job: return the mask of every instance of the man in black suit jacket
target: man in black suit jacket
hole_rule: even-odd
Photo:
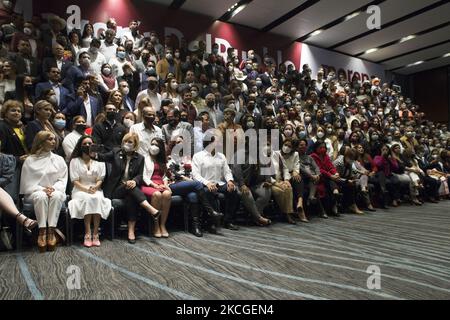
[[[56,44],[53,48],[53,57],[50,57],[44,58],[42,65],[42,71],[44,76],[44,80],[47,80],[47,74],[51,67],[57,67],[61,72],[61,79],[64,79],[66,76],[68,71],[73,64],[69,61],[64,60],[64,48],[60,44]]]
[[[35,91],[36,100],[40,97],[44,91],[52,89],[56,95],[56,106],[58,110],[62,110],[66,108],[70,102],[74,100],[68,89],[63,86],[60,82],[60,70],[56,67],[51,67],[47,74],[48,81],[37,83]]]
[[[22,75],[26,74],[31,76],[35,78],[38,77],[40,69],[38,60],[31,55],[31,48],[30,44],[28,40],[23,39],[19,41],[18,48],[18,53],[10,53],[10,59],[15,62],[16,66],[16,71],[17,75]]]

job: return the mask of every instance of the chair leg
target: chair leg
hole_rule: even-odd
[[[23,226],[17,222],[16,223],[16,251],[21,251],[22,249],[22,242],[23,230]]]
[[[185,232],[187,233],[189,229],[189,213],[190,205],[188,210],[188,208],[189,207],[183,204],[183,208],[184,222]]]
[[[110,220],[111,227],[110,232],[110,240],[112,241],[114,240],[115,224],[115,211],[113,207],[110,214],[111,215]]]

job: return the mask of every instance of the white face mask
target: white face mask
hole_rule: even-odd
[[[283,153],[287,154],[291,152],[292,150],[291,148],[287,146],[283,146],[282,150],[283,152]]]
[[[218,86],[218,84],[216,83],[212,83],[211,86],[213,88],[217,88]]]
[[[104,67],[103,72],[106,76],[109,76],[110,75],[112,70],[110,69],[112,68],[105,68]]]
[[[24,28],[23,32],[25,32],[23,33],[29,36],[32,34],[32,29],[28,28]]]
[[[149,150],[151,155],[154,156],[158,155],[160,151],[159,147],[157,146],[152,145]]]
[[[286,129],[284,132],[285,136],[290,137],[292,136],[293,132],[291,129]]]
[[[304,121],[305,119],[305,122],[310,122],[311,121],[311,117],[305,117]]]
[[[196,91],[191,91],[192,98],[196,98],[198,96],[198,92]]]
[[[254,124],[255,125],[253,121],[251,121],[247,123],[247,127],[250,128],[254,128]]]
[[[125,143],[122,147],[125,152],[132,152],[134,148],[134,144],[132,143]]]
[[[130,91],[129,87],[126,87],[122,89],[123,96],[124,95],[128,95]]]
[[[333,129],[327,129],[327,132],[330,136],[333,132]]]
[[[135,124],[135,122],[133,120],[129,119],[124,119],[123,123],[126,128],[129,128]]]
[[[325,136],[324,132],[321,131],[317,133],[317,137],[321,139],[322,138]]]

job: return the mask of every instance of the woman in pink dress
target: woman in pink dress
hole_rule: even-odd
[[[151,198],[151,205],[162,212],[161,217],[154,225],[153,235],[157,238],[168,238],[169,234],[166,228],[166,223],[170,209],[172,192],[168,185],[168,180],[166,176],[167,168],[167,160],[166,158],[164,140],[156,138],[151,141],[151,146],[149,150],[149,154],[145,156],[145,162],[143,176],[144,185],[141,187],[144,194]]]

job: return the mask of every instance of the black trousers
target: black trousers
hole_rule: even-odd
[[[124,199],[125,203],[125,207],[128,221],[136,221],[138,216],[138,212],[140,208],[140,204],[147,199],[145,195],[137,185],[134,189],[126,189],[124,184],[120,184],[114,191],[112,195],[112,199]]]
[[[216,192],[223,194],[225,197],[225,206],[224,219],[224,223],[232,223],[234,222],[240,199],[238,194],[236,191],[228,192],[226,183],[223,185],[218,187],[218,191]],[[207,189],[205,189],[209,202],[215,206],[217,211],[219,211],[219,208],[217,208],[217,202],[216,195]]]

